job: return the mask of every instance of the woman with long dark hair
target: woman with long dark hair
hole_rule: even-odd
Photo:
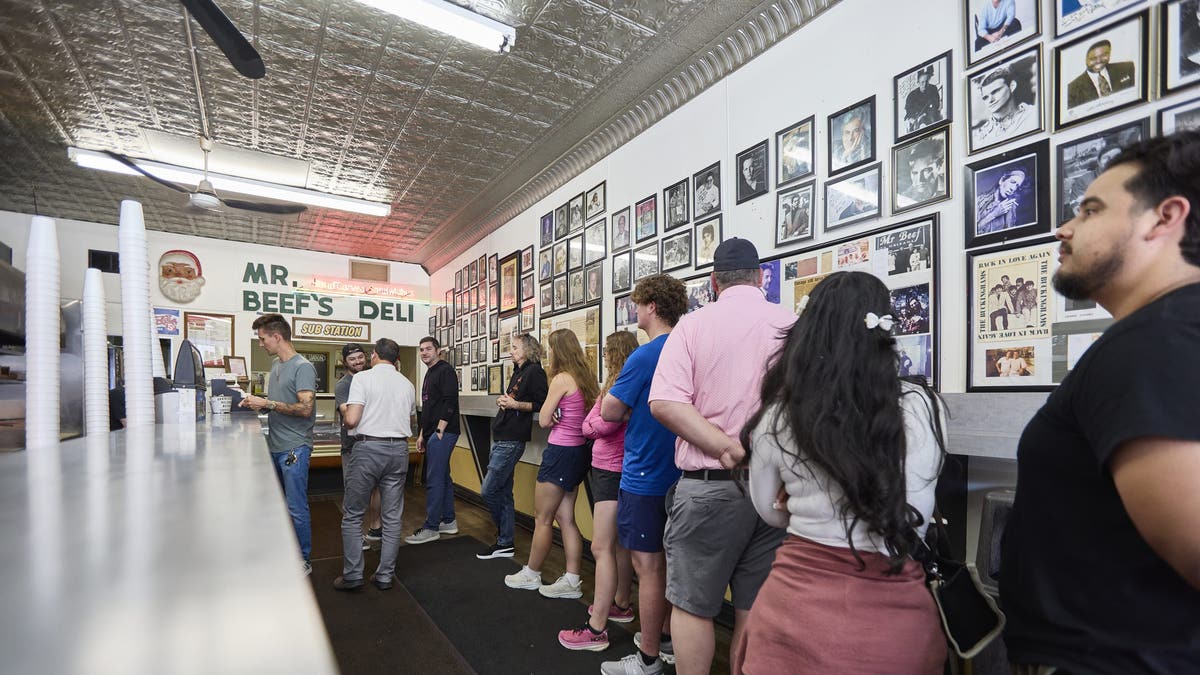
[[[770,524],[787,528],[789,535],[777,552],[771,573],[757,597],[739,642],[733,665],[733,673],[941,673],[947,650],[935,605],[925,585],[923,568],[910,557],[933,512],[935,485],[944,453],[937,395],[921,380],[900,379],[888,288],[874,276],[860,272],[840,272],[823,279],[801,303],[802,311],[762,384],[762,406],[743,429],[742,440],[750,455],[750,490],[756,510]]]

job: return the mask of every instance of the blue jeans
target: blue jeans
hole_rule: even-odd
[[[513,546],[514,520],[513,478],[516,465],[524,452],[525,442],[497,440],[492,446],[488,465],[482,486],[482,496],[489,508],[492,518],[498,529],[497,543],[501,546],[508,547]]]
[[[307,488],[312,447],[306,444],[293,449],[297,460],[289,466],[286,462],[289,452],[270,453],[279,480],[283,489],[288,509],[298,541],[302,558],[307,562],[310,558],[312,544],[310,511],[307,499]]]
[[[423,527],[437,532],[440,523],[449,523],[455,521],[453,482],[450,473],[450,460],[459,434],[444,433],[440,441],[436,432],[425,440],[426,448],[425,466],[427,470],[426,485],[427,514]]]

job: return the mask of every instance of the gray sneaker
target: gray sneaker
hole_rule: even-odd
[[[426,543],[435,541],[440,538],[440,534],[436,531],[422,527],[412,534],[403,540],[408,544],[413,545]]]
[[[438,527],[438,533],[443,534],[451,535],[460,533],[456,520],[447,523],[440,523]]]
[[[668,664],[674,664],[676,659],[673,650],[673,645],[672,640],[660,641],[659,655],[662,661]],[[640,650],[641,648],[641,639],[642,633],[639,631],[635,633],[634,640],[635,647]]]
[[[601,663],[601,675],[659,675],[663,673],[663,662],[661,658],[655,660],[652,665],[647,666],[643,663],[640,653],[636,652],[616,661],[609,661]]]

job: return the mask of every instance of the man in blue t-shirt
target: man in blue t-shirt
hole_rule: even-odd
[[[634,638],[639,651],[620,660],[602,663],[602,674],[611,675],[622,673],[662,673],[664,659],[674,662],[669,636],[661,633],[668,624],[669,608],[665,596],[666,571],[663,538],[666,521],[665,496],[680,474],[674,463],[676,435],[665,428],[651,415],[648,396],[659,357],[668,335],[688,306],[686,287],[680,280],[663,273],[645,278],[638,283],[631,297],[637,308],[638,327],[646,332],[651,340],[629,356],[618,378],[601,403],[601,416],[606,422],[628,421],[617,512],[618,540],[630,551],[639,582],[638,598],[642,631]]]

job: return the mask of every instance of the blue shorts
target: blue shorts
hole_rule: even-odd
[[[590,466],[590,457],[585,445],[575,446],[563,446],[552,444],[548,444],[543,452],[542,458],[537,477],[537,482],[552,483],[567,492],[574,492],[583,480]]]
[[[655,553],[663,551],[663,540],[667,517],[665,502],[665,496],[645,496],[631,493],[623,489],[619,491],[617,518],[618,539],[621,545],[627,549],[642,552]]]

